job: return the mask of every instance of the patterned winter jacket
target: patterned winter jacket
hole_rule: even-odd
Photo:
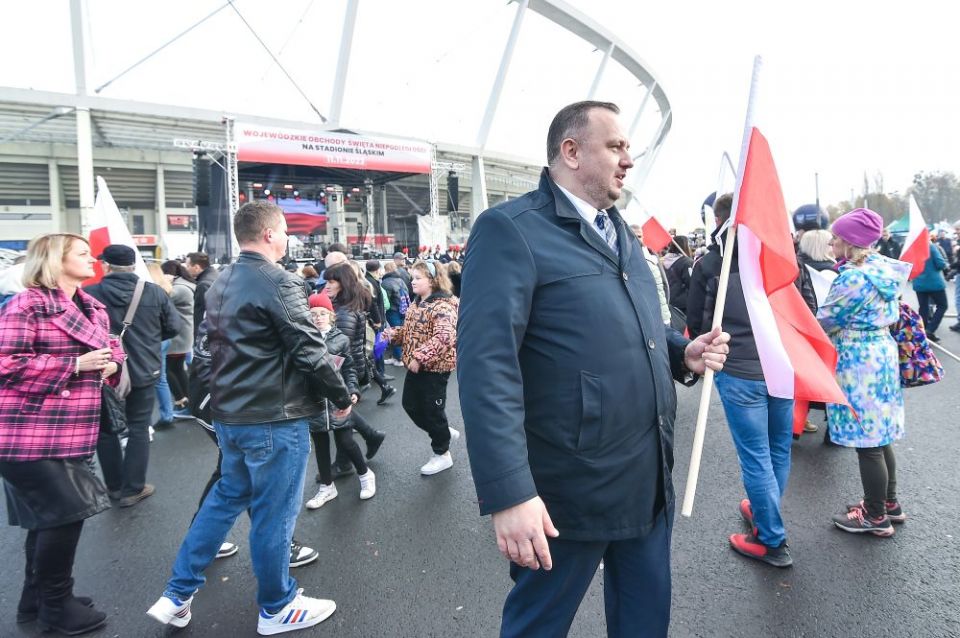
[[[410,305],[405,318],[403,325],[397,328],[390,343],[402,346],[403,350],[402,362],[408,367],[414,359],[420,362],[421,370],[433,372],[450,372],[456,368],[456,330],[458,314],[459,300],[450,294],[437,292]]]
[[[82,290],[76,292],[84,312],[59,289],[29,288],[12,299],[0,315],[0,454],[2,461],[23,461],[91,456],[94,452],[100,424],[101,376],[98,371],[75,373],[77,358],[89,351],[108,347],[109,321],[104,305]],[[112,360],[122,365],[126,356],[116,343]],[[108,381],[112,386],[120,379],[117,372]]]

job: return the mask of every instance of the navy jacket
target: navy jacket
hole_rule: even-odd
[[[689,377],[681,362],[687,340],[662,323],[655,284],[640,246],[614,207],[608,211],[618,230],[619,259],[551,180],[545,168],[537,190],[483,212],[472,228],[465,259],[458,329],[458,378],[469,453],[481,514],[499,511],[539,495],[563,538],[571,540],[617,540],[645,535],[665,506],[672,517],[674,497],[670,474],[673,463],[672,443],[676,401],[673,378]]]

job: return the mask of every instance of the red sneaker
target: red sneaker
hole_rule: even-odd
[[[740,515],[747,524],[752,528],[754,527],[754,520],[751,505],[749,499],[742,499],[738,507]]]
[[[746,534],[734,534],[729,537],[731,547],[737,552],[744,556],[781,568],[790,567],[793,562],[785,542],[778,547],[769,547],[761,543],[753,532]]]

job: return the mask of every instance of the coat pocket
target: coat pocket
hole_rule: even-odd
[[[601,438],[602,414],[602,389],[599,377],[590,373],[581,370],[580,374],[581,396],[581,406],[582,410],[577,448],[577,452],[587,452],[597,448]]]

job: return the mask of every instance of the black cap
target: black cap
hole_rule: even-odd
[[[103,252],[98,258],[108,264],[118,266],[131,266],[135,264],[136,256],[134,249],[128,246],[119,244],[111,244],[106,247]]]

